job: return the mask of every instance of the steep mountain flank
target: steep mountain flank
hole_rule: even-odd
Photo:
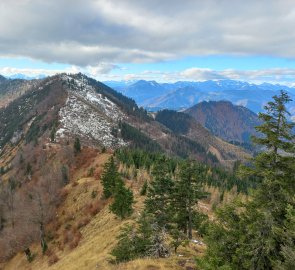
[[[177,179],[178,167],[183,165],[183,158],[199,160],[197,164],[199,181],[208,189],[214,190],[214,196],[207,198],[199,205],[193,205],[205,212],[211,211],[209,206],[214,205],[238,192],[246,192],[252,184],[237,178],[232,172],[223,169],[221,165],[232,168],[236,160],[243,160],[249,156],[246,152],[214,136],[187,114],[173,111],[163,111],[153,116],[137,106],[135,102],[101,83],[89,78],[82,74],[60,74],[39,81],[19,97],[0,109],[0,269],[81,269],[85,268],[118,269],[118,265],[110,254],[118,242],[118,238],[124,225],[134,224],[142,211],[145,199],[142,189],[152,181],[154,169],[160,162],[166,160],[173,178]],[[179,248],[183,258],[173,253],[169,259],[149,259],[140,258],[133,262],[123,263],[119,266],[140,269],[187,269],[196,263],[191,258],[205,250],[201,238],[195,231],[194,238],[188,245]],[[106,174],[109,180],[122,180],[121,184],[134,194],[133,213],[128,219],[117,218],[110,210],[117,198],[104,196],[105,184],[103,179]],[[106,171],[110,163],[113,159],[113,171]],[[111,188],[121,195],[119,185]],[[162,175],[162,166],[158,174]]]
[[[203,126],[210,130],[213,134],[227,141],[232,141],[244,143],[249,143],[251,135],[256,134],[255,126],[259,126],[260,122],[257,115],[245,107],[233,105],[232,103],[225,101],[219,101],[217,102],[212,101],[208,102],[202,102],[184,111],[191,116],[199,123]]]
[[[38,82],[37,80],[30,80],[12,79],[7,79],[4,77],[0,75],[0,108],[5,106],[15,99],[23,94],[34,86],[36,86]]]
[[[73,75],[61,74],[41,80],[23,95],[9,104],[6,108],[0,109],[0,122],[4,127],[0,132],[0,147],[2,148],[8,143],[16,146],[22,139],[27,143],[33,141],[38,142],[39,138],[43,141],[53,140],[58,143],[66,143],[78,137],[85,144],[114,149],[124,146],[143,148],[148,151],[163,151],[169,154],[184,157],[191,156],[201,161],[216,162],[216,158],[223,163],[237,159],[243,159],[248,155],[242,152],[238,153],[237,149],[230,146],[222,155],[220,146],[224,143],[212,143],[212,141],[217,142],[217,138],[211,139],[209,144],[209,138],[213,138],[208,131],[204,131],[201,125],[195,127],[187,133],[179,132],[161,122],[153,119],[131,99],[126,97],[103,84],[80,74]],[[180,125],[176,120],[176,125]]]
[[[4,108],[0,108],[0,123],[1,127],[0,134],[0,151],[7,143],[16,144],[21,140],[25,140],[27,143],[36,139],[49,130],[50,130],[57,120],[58,112],[64,101],[66,96],[66,93],[63,88],[61,81],[57,80],[57,78],[52,78],[41,82],[27,90],[25,94],[16,99]]]
[[[164,125],[177,134],[184,136],[192,141],[196,141],[205,148],[208,154],[212,155],[218,159],[221,163],[226,164],[233,163],[235,160],[240,159],[244,160],[248,155],[240,148],[224,141],[217,137],[211,134],[209,130],[203,127],[200,123],[196,122],[194,118],[188,114],[169,110],[164,110],[157,113],[155,119]]]

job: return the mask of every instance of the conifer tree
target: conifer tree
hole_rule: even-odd
[[[67,166],[66,165],[62,165],[61,170],[62,181],[64,185],[67,185],[69,182],[69,170]]]
[[[262,178],[262,185],[256,195],[257,203],[269,209],[275,217],[281,219],[285,214],[286,205],[295,193],[294,174],[295,176],[295,145],[294,141],[295,137],[292,133],[292,128],[294,127],[294,123],[289,122],[287,118],[289,113],[286,109],[285,104],[291,101],[290,97],[284,92],[282,90],[280,96],[274,96],[274,101],[270,102],[265,107],[267,113],[260,113],[259,116],[264,122],[261,126],[257,127],[257,130],[262,133],[263,137],[254,137],[254,142],[258,143],[266,148],[266,151],[261,153],[255,157],[252,168],[247,170],[246,173]]]
[[[189,160],[184,162],[180,166],[178,176],[176,180],[175,185],[173,197],[174,219],[177,224],[179,229],[190,239],[192,239],[192,233],[194,218],[196,215],[196,211],[193,209],[199,199],[204,198],[205,194],[202,189],[200,180],[203,177],[196,163]]]
[[[117,167],[114,160],[113,156],[111,156],[108,162],[105,164],[103,173],[101,179],[101,180],[103,187],[103,192],[104,196],[106,199],[110,197],[114,194],[115,190],[116,184],[118,181],[122,181],[120,178],[120,176],[117,170]]]
[[[295,269],[295,262],[293,258],[295,241],[294,226],[294,212],[295,202],[294,198],[295,190],[295,173],[294,136],[291,130],[294,125],[288,121],[287,116],[286,103],[290,102],[290,97],[282,90],[279,96],[274,96],[272,101],[265,106],[266,112],[258,115],[264,123],[256,129],[262,133],[261,137],[254,138],[255,142],[261,144],[264,148],[264,152],[259,153],[253,160],[252,166],[241,169],[241,174],[259,178],[262,183],[253,194],[251,200],[247,203],[238,202],[217,211],[217,221],[212,225],[207,240],[208,248],[206,258],[199,265],[203,269],[251,269],[255,270],[274,269]],[[222,245],[217,244],[222,241]]]
[[[139,219],[138,219],[136,224],[131,225],[129,224],[123,227],[119,236],[118,239],[119,240],[117,246],[112,250],[111,254],[116,257],[116,262],[128,261],[132,260],[136,258],[148,256],[150,255],[150,251],[152,244],[153,229],[152,225],[154,219],[152,215],[143,212]]]
[[[145,201],[145,208],[148,213],[154,214],[157,223],[160,228],[167,226],[171,220],[171,207],[173,184],[174,184],[171,178],[169,171],[168,163],[165,157],[161,157],[155,164],[152,173],[153,179],[150,184],[148,188],[147,197]]]
[[[118,241],[117,245],[115,247],[112,251],[111,253],[115,258],[115,262],[117,263],[129,261],[134,259],[137,258],[136,241],[137,237],[136,236],[135,228],[129,224],[128,224],[122,228],[121,231],[120,235],[117,237]]]
[[[245,226],[249,228],[250,233],[242,240],[246,242],[242,249],[240,256],[244,253],[248,254],[249,267],[264,269],[273,269],[274,261],[282,259],[281,248],[284,244],[284,240],[277,232],[284,226],[286,218],[286,210],[289,203],[294,205],[295,183],[295,151],[294,136],[291,131],[295,124],[289,122],[287,118],[289,114],[286,108],[286,103],[291,101],[286,92],[282,91],[279,96],[274,96],[272,101],[265,106],[266,113],[260,113],[259,116],[264,123],[256,129],[262,133],[262,137],[254,137],[254,142],[258,143],[267,149],[254,158],[253,167],[243,170],[247,174],[253,175],[262,179],[261,185],[254,194],[253,199],[246,207],[243,219]],[[295,241],[294,235],[293,241]]]
[[[130,216],[133,212],[132,205],[134,201],[134,199],[133,194],[131,190],[125,187],[123,180],[120,178],[118,178],[115,189],[114,198],[114,202],[110,205],[110,209],[112,212],[118,216],[123,219]]]
[[[74,153],[77,154],[81,152],[81,148],[80,139],[78,138],[76,138],[74,142]]]

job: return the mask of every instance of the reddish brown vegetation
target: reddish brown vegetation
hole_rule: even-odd
[[[68,230],[66,228],[63,233],[63,243],[64,245],[68,245],[70,249],[77,247],[81,239],[82,235],[80,231],[76,228],[75,227]]]
[[[98,154],[99,153],[97,149],[92,148],[88,147],[83,147],[82,151],[78,154],[76,158],[74,170],[78,168],[84,170],[82,171],[87,171],[86,169],[88,168],[93,160]]]
[[[50,257],[49,255],[48,264],[50,266],[58,262],[59,258],[58,257],[54,252]]]
[[[92,216],[96,215],[96,214],[102,210],[106,203],[106,201],[102,200],[96,200],[96,201],[85,206],[85,212],[86,214],[90,214]]]
[[[84,227],[89,223],[91,219],[88,217],[84,218],[82,220],[78,221],[77,225],[77,229],[80,229]]]
[[[59,225],[55,221],[57,207],[64,201],[67,195],[67,191],[63,190],[64,183],[60,165],[55,162],[56,156],[43,150],[41,146],[34,147],[32,144],[27,144],[16,156],[13,162],[13,174],[16,176],[7,181],[2,181],[0,188],[0,219],[6,221],[1,225],[0,250],[0,261],[4,261],[11,257],[16,253],[24,250],[30,246],[35,241],[46,241],[50,238],[55,237],[54,233]],[[48,233],[45,225],[54,220],[53,225],[54,229],[48,228]],[[48,238],[49,232],[51,232],[51,236]],[[29,165],[30,163],[30,170],[28,171]]]

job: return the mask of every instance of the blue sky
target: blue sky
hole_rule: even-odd
[[[146,70],[172,71],[180,71],[192,67],[207,68],[211,68],[215,70],[233,69],[244,70],[279,68],[295,68],[295,59],[290,58],[290,59],[285,58],[261,56],[240,56],[213,55],[209,56],[192,56],[179,59],[149,63],[120,63],[116,64],[123,69],[116,73],[122,74],[126,74],[126,69],[132,72],[142,72]],[[8,67],[8,66],[21,69],[29,68],[32,69],[41,69],[56,70],[70,68],[71,65],[59,63],[48,63],[38,60],[31,59],[23,57],[2,57],[0,60],[0,68]]]
[[[295,5],[291,0],[247,1],[220,1],[210,0],[206,1],[190,0],[184,2],[175,0],[151,1],[78,0],[73,2],[68,0],[52,0],[48,2],[36,0],[25,1],[11,0],[4,0],[0,4],[0,73],[7,76],[20,73],[30,76],[41,74],[52,75],[58,72],[81,72],[100,80],[131,80],[142,79],[164,81],[222,79],[230,79],[243,80],[257,83],[268,82],[295,85],[295,35],[294,31],[295,19]]]
[[[149,63],[116,63],[109,72],[100,74],[95,72],[91,72],[91,67],[83,67],[60,63],[47,63],[43,61],[31,59],[23,57],[9,58],[6,57],[0,58],[0,68],[7,76],[19,73],[25,74],[29,76],[33,76],[41,74],[51,75],[60,72],[83,72],[100,80],[117,80],[142,79],[164,81],[193,80],[204,80],[196,75],[196,79],[192,76],[183,76],[182,72],[195,68],[202,70],[210,70],[214,73],[222,72],[225,70],[258,72],[265,71],[269,71],[269,77],[259,77],[252,79],[252,81],[260,83],[266,81],[277,83],[289,84],[293,84],[294,78],[292,71],[295,67],[295,60],[277,57],[255,56],[238,56],[212,55],[210,56],[196,56],[188,57],[172,60],[167,60]],[[291,71],[291,75],[280,76],[278,71],[282,70]],[[228,77],[234,79],[246,80],[251,81],[250,79],[240,75],[239,78]],[[214,79],[214,74],[213,77],[203,78],[206,79]],[[277,73],[278,80],[273,78]],[[215,79],[220,79],[217,75]]]

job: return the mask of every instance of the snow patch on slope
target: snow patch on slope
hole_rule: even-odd
[[[107,98],[99,93],[97,93],[93,87],[87,83],[87,79],[82,76],[79,80],[68,75],[64,75],[63,80],[70,84],[70,89],[78,96],[94,105],[105,114],[110,118],[116,121],[122,120],[124,118],[124,114],[123,114],[118,106]]]
[[[64,107],[59,112],[61,127],[57,132],[57,137],[62,138],[68,135],[74,135],[80,137],[86,138],[90,140],[94,140],[99,142],[105,146],[110,147],[122,146],[127,144],[121,139],[114,137],[111,132],[114,125],[103,117],[100,113],[94,110],[75,96],[71,94],[69,96]]]
[[[126,117],[117,105],[101,94],[96,92],[96,91],[92,86],[88,84],[86,79],[82,77],[78,78],[69,75],[65,75],[61,78],[68,84],[68,98],[64,107],[61,108],[59,113],[60,127],[57,133],[57,139],[61,139],[68,136],[75,136],[98,142],[107,147],[116,147],[123,146],[127,144],[120,138],[115,137],[112,133],[113,128],[118,128],[118,122]]]

